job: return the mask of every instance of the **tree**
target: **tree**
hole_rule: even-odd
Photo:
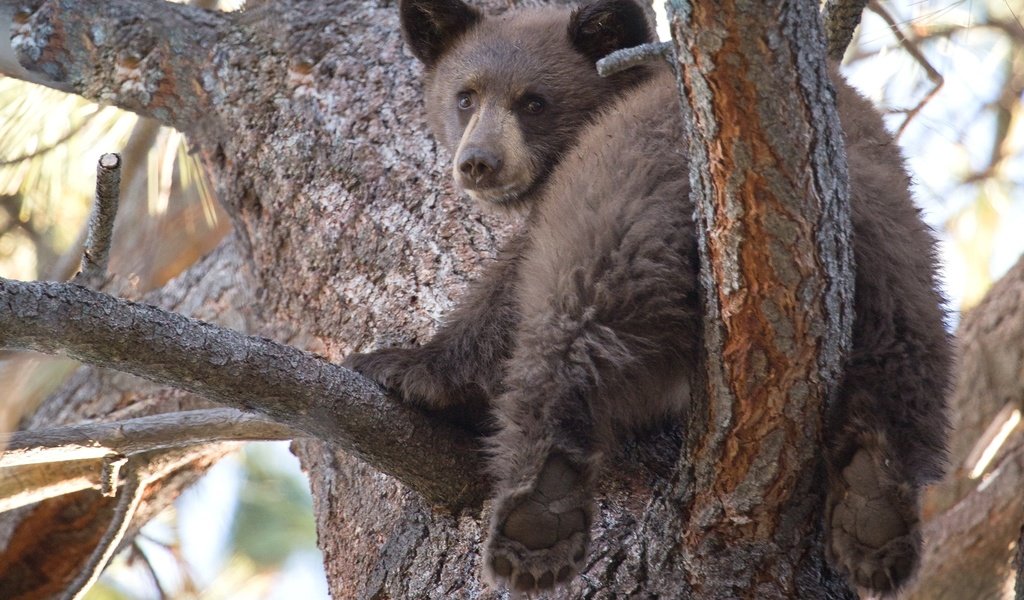
[[[244,14],[228,15],[145,0],[46,2],[6,4],[20,66],[0,62],[8,73],[134,110],[184,131],[214,181],[216,196],[233,221],[234,235],[204,261],[144,301],[285,342],[315,347],[334,362],[371,342],[424,338],[478,263],[515,226],[478,214],[446,189],[446,159],[438,155],[422,121],[414,62],[402,51],[392,8],[359,2],[314,4],[285,0],[254,5]],[[102,366],[122,368],[236,407],[257,409],[270,419],[191,411],[192,426],[171,414],[177,429],[135,454],[110,437],[110,453],[93,453],[75,478],[63,467],[55,480],[80,490],[8,513],[0,531],[8,549],[0,559],[0,587],[24,598],[49,597],[84,584],[108,554],[103,542],[116,544],[226,448],[190,442],[290,435],[281,425],[306,436],[294,444],[312,482],[319,536],[334,597],[477,597],[485,594],[477,580],[481,501],[488,486],[478,475],[472,435],[447,422],[396,405],[352,373],[296,351],[66,286],[3,282],[3,344],[74,354]],[[802,536],[794,548],[764,549],[755,569],[736,560],[708,563],[688,545],[723,538],[680,535],[694,516],[683,505],[698,489],[677,457],[683,440],[671,429],[628,444],[617,461],[626,467],[605,486],[591,565],[579,591],[590,598],[644,591],[674,596],[712,581],[752,595],[761,583],[766,594],[850,595],[821,561],[818,525],[790,528]],[[25,423],[30,430],[100,417],[115,419],[210,407],[198,397],[99,369],[86,369]],[[797,476],[803,514],[814,515],[817,505],[813,468]],[[791,17],[801,36],[814,36],[812,2]],[[807,447],[784,476],[814,463]],[[819,399],[800,409],[813,431]],[[711,17],[698,7],[678,7],[681,18]],[[160,421],[135,421],[136,431],[154,432]],[[782,27],[775,17],[758,21],[766,27]],[[54,326],[62,310],[75,316]],[[124,413],[124,394],[137,409]],[[1019,446],[1005,461],[1022,460]],[[24,472],[47,477],[29,463]],[[728,32],[739,20],[717,24]],[[814,37],[794,38],[813,47]],[[730,538],[740,548],[750,539]]]

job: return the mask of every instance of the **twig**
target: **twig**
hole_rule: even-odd
[[[939,91],[944,83],[944,77],[934,68],[923,54],[915,41],[910,40],[903,34],[894,18],[875,0],[871,0],[868,5],[870,9],[882,18],[887,24],[901,46],[925,70],[929,79],[934,86],[917,105],[910,109],[905,111],[906,117],[896,132],[896,137],[899,138],[911,121]]]
[[[64,600],[80,600],[96,580],[117,549],[119,543],[131,524],[131,519],[142,500],[145,484],[140,473],[142,465],[130,461],[122,471],[125,475],[124,480],[116,494],[117,499],[112,519],[96,547],[76,577],[64,590],[60,597]]]
[[[598,61],[596,65],[598,74],[603,77],[607,77],[636,66],[657,60],[671,60],[674,54],[674,47],[672,42],[655,42],[616,51]]]
[[[1022,524],[1017,544],[1017,550],[1015,559],[1016,565],[1015,600],[1024,600],[1024,524]]]
[[[138,539],[144,535],[140,533],[136,535],[135,539],[132,543],[132,550],[133,554],[144,566],[157,592],[159,600],[166,600],[168,597],[166,591],[164,590],[157,573],[148,556],[138,543]]]
[[[471,435],[448,423],[430,417],[387,396],[376,384],[349,370],[308,353],[262,338],[246,335],[152,307],[121,300],[75,285],[45,282],[17,282],[0,279],[0,345],[65,355],[97,366],[113,368],[197,394],[221,404],[262,413],[277,422],[319,438],[360,457],[379,470],[389,473],[424,495],[429,502],[457,508],[479,504],[488,492],[488,483],[478,476],[481,456]]]
[[[861,21],[863,11],[869,0],[827,0],[823,9],[822,16],[826,39],[828,58],[835,61],[841,61],[853,37],[854,32]]]
[[[114,223],[119,202],[121,162],[120,154],[108,153],[101,156],[97,165],[97,176],[95,202],[90,218],[87,238],[79,273],[72,279],[73,283],[96,289],[100,288],[106,275]]]
[[[0,446],[8,448],[0,456],[0,468],[13,466],[133,455],[142,452],[222,441],[277,440],[291,439],[297,436],[294,430],[263,417],[230,409],[222,408],[159,414],[114,422],[92,423],[42,430],[19,431],[0,436]]]

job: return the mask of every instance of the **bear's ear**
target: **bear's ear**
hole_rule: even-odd
[[[474,25],[481,20],[482,16],[478,10],[469,6],[460,0],[400,0],[400,18],[403,34],[414,55],[427,66],[433,66],[443,53],[450,48],[459,37]]]
[[[634,0],[596,0],[578,8],[572,13],[568,29],[570,41],[577,50],[595,62],[615,51],[655,41],[644,11]]]

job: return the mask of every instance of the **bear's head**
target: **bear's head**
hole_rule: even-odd
[[[651,75],[650,67],[638,66],[604,79],[596,73],[595,62],[613,51],[652,41],[653,35],[643,10],[632,0],[597,0],[573,10],[563,7],[533,8],[490,17],[459,0],[400,0],[402,32],[413,53],[426,67],[426,100],[428,119],[437,139],[453,153],[453,175],[456,185],[478,201],[511,208],[530,203],[554,167],[598,112]]]

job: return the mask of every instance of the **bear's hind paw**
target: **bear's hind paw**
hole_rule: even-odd
[[[505,585],[515,592],[533,593],[548,590],[566,582],[582,570],[589,543],[589,532],[593,514],[593,500],[585,485],[582,471],[561,454],[552,454],[547,460],[530,488],[498,498],[485,558],[485,576],[496,585]]]
[[[889,480],[878,460],[862,447],[843,470],[837,483],[830,493],[827,525],[829,536],[827,548],[831,560],[857,587],[877,593],[894,592],[905,584],[916,569],[919,559],[921,538],[918,526],[917,505],[912,488],[907,484],[900,484]]]

